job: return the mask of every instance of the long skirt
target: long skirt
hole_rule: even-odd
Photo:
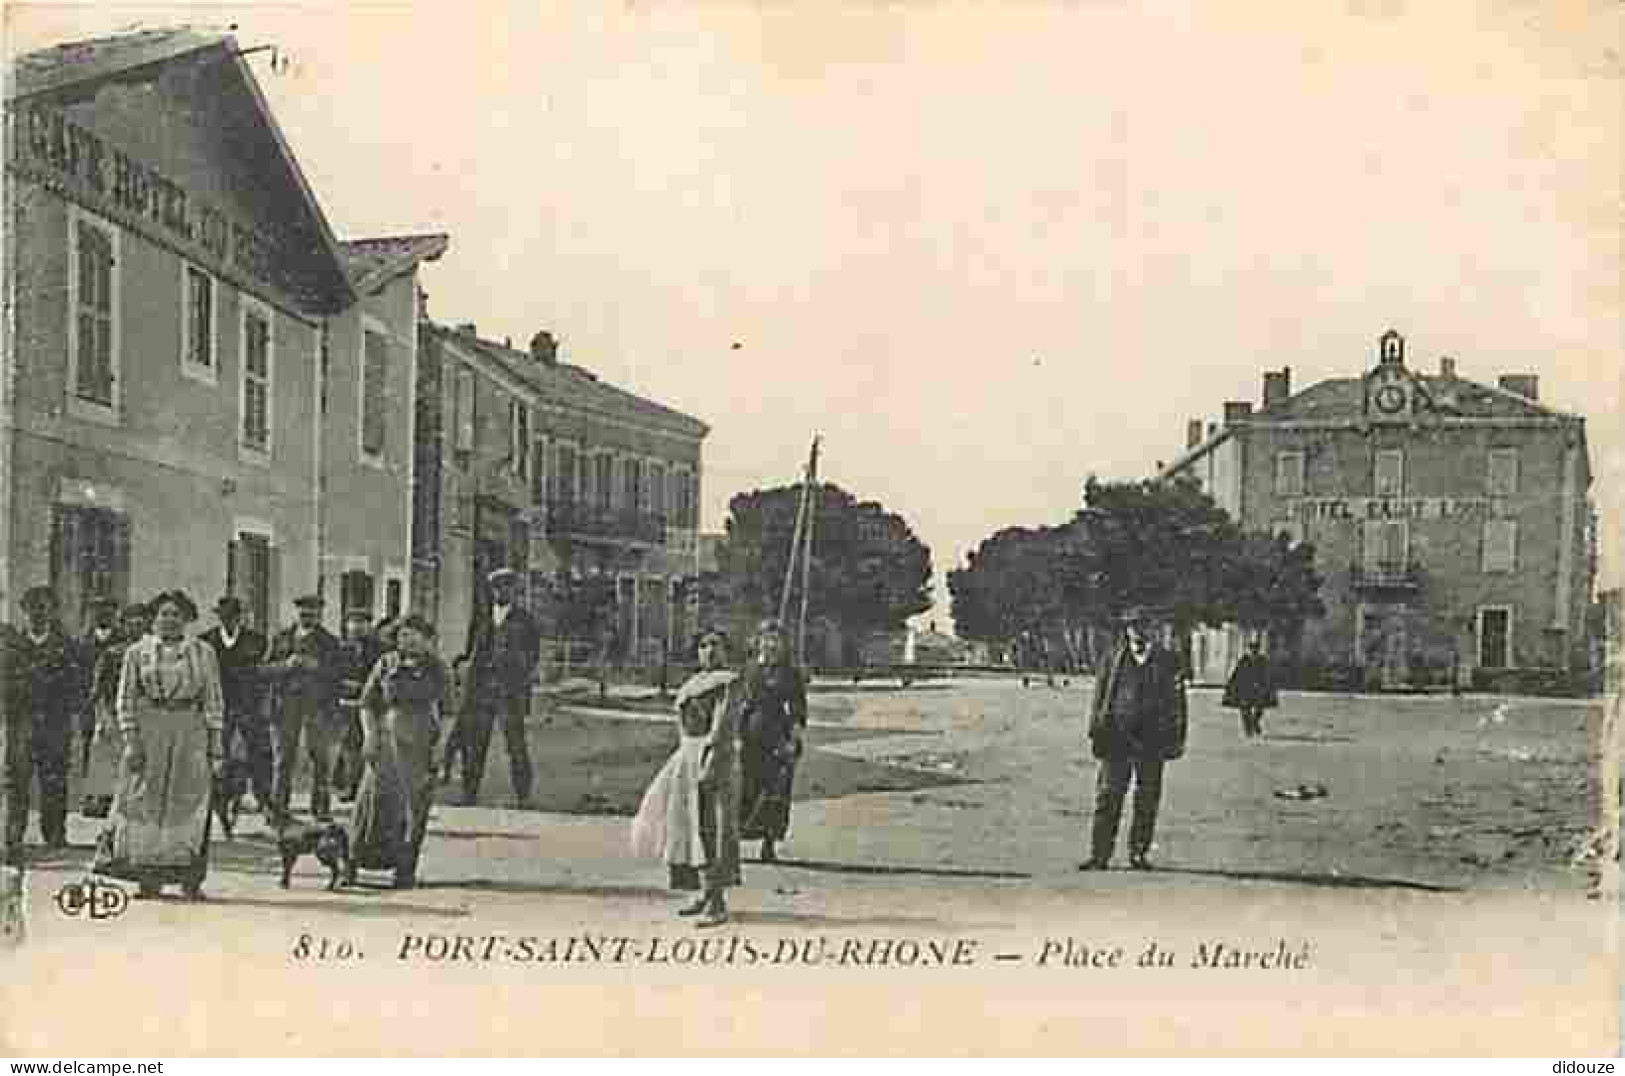
[[[740,836],[744,839],[759,839],[782,840],[788,832],[796,759],[788,743],[768,747],[752,741],[743,741],[740,760],[741,794],[741,819]]]
[[[437,728],[432,714],[418,714],[406,708],[390,707],[377,722],[377,757],[364,765],[356,800],[352,852],[357,868],[394,871],[399,880],[414,880],[430,812],[434,787],[433,752]]]
[[[639,857],[662,860],[668,865],[672,889],[723,889],[741,884],[737,827],[735,821],[737,784],[728,773],[712,786],[702,786],[701,777],[705,738],[685,736],[644,794],[631,828],[632,852]]]
[[[201,886],[207,871],[212,782],[208,756],[208,734],[202,715],[196,711],[143,710],[137,715],[146,763],[139,772],[122,768],[109,822],[101,835],[93,867],[95,873],[153,885],[174,884]]]

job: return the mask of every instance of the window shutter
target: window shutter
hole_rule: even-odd
[[[370,455],[383,455],[386,445],[387,364],[387,341],[383,335],[372,331],[364,331],[364,361],[363,384],[362,449]]]
[[[109,587],[108,594],[122,605],[127,604],[129,600],[132,536],[132,526],[129,517],[123,513],[114,513],[111,522],[111,554],[109,568]]]
[[[227,552],[226,578],[224,593],[241,597],[241,592],[245,585],[246,576],[242,560],[243,556],[243,545],[241,541],[235,539],[228,541]]]
[[[1517,537],[1516,522],[1512,520],[1491,520],[1484,524],[1483,535],[1482,568],[1483,572],[1513,572],[1516,568],[1516,553]]]

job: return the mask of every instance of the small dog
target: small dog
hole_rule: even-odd
[[[277,841],[282,863],[281,888],[289,888],[293,866],[301,855],[313,853],[319,862],[329,869],[330,878],[326,889],[335,891],[341,883],[348,884],[354,880],[349,838],[345,829],[336,822],[320,825],[292,826],[280,833]]]
[[[214,777],[211,806],[227,840],[233,839],[235,825],[241,810],[241,802],[248,788],[249,776],[246,763],[238,759],[228,757],[223,761],[220,773]]]

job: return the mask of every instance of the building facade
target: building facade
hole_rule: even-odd
[[[339,449],[371,414],[357,376],[371,335],[415,342],[415,264],[380,288],[356,289],[354,261],[337,242],[234,39],[170,29],[70,45],[21,57],[7,74],[6,302],[0,383],[0,601],[9,611],[24,588],[45,582],[57,591],[67,627],[78,629],[91,598],[142,599],[163,588],[183,587],[204,607],[223,591],[239,594],[260,627],[285,619],[297,594],[320,589],[339,563],[406,580],[411,443],[401,434],[364,461]],[[376,387],[410,411],[411,347],[392,347],[370,365]],[[328,509],[328,501],[365,505],[369,512]],[[401,521],[381,529],[372,510]]]
[[[1534,374],[1504,374],[1493,387],[1462,377],[1449,357],[1426,374],[1407,365],[1404,338],[1392,331],[1379,340],[1376,363],[1361,376],[1329,379],[1294,394],[1288,369],[1265,373],[1261,408],[1242,401],[1227,402],[1222,425],[1189,424],[1186,450],[1162,475],[1190,475],[1247,530],[1282,533],[1314,547],[1327,615],[1309,622],[1301,639],[1281,641],[1299,662],[1335,670],[1354,685],[1390,689],[1458,682],[1515,683],[1531,674],[1561,674],[1586,662],[1585,620],[1595,574],[1590,465],[1584,419],[1542,406]],[[1193,672],[1199,681],[1222,682],[1241,651],[1242,632],[1232,628],[1198,630],[1192,640]]]
[[[605,383],[587,370],[561,361],[552,335],[539,332],[526,352],[480,337],[471,325],[450,329],[425,320],[420,325],[416,426],[417,472],[414,500],[414,607],[439,620],[449,653],[459,652],[473,617],[487,600],[484,579],[495,567],[511,567],[526,577],[531,605],[565,661],[607,656],[618,662],[653,666],[682,650],[694,625],[681,585],[697,574],[701,455],[707,424]],[[584,617],[577,606],[589,592],[605,597],[601,616]]]

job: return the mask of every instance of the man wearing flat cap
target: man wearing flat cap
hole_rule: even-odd
[[[280,830],[290,822],[289,805],[301,740],[312,764],[310,812],[319,821],[331,820],[330,777],[335,754],[343,730],[336,712],[337,685],[340,672],[340,649],[338,640],[320,623],[324,601],[319,595],[306,595],[295,600],[297,622],[275,634],[267,654],[263,672],[276,691],[272,736],[273,760],[273,825]]]
[[[33,781],[37,778],[40,788],[40,831],[46,848],[59,849],[67,846],[66,823],[70,747],[82,680],[76,658],[77,647],[64,633],[58,620],[56,595],[49,587],[37,586],[26,590],[21,601],[24,617],[24,628],[12,635],[14,672],[8,693],[10,706],[5,769],[6,839],[7,848],[20,848],[25,833]]]
[[[1132,607],[1122,614],[1124,633],[1104,675],[1097,680],[1089,729],[1092,753],[1099,762],[1093,813],[1090,856],[1079,868],[1087,871],[1107,868],[1117,839],[1124,799],[1131,781],[1135,788],[1129,839],[1130,863],[1134,869],[1149,870],[1165,763],[1183,755],[1188,728],[1183,672],[1179,656],[1160,643],[1159,614],[1145,607]]]
[[[540,633],[534,619],[516,600],[520,577],[513,569],[499,568],[488,576],[491,606],[476,616],[465,651],[453,664],[468,667],[461,725],[457,735],[463,754],[464,805],[475,805],[482,780],[487,753],[495,727],[500,723],[510,761],[510,771],[515,807],[529,806],[532,788],[532,768],[524,732],[539,655]]]
[[[267,652],[267,641],[264,635],[244,623],[245,607],[238,597],[228,594],[220,598],[214,607],[218,625],[202,633],[200,638],[215,650],[224,704],[222,747],[230,755],[236,738],[240,737],[254,797],[269,821],[272,815],[274,767],[270,717],[266,711],[261,666]]]

